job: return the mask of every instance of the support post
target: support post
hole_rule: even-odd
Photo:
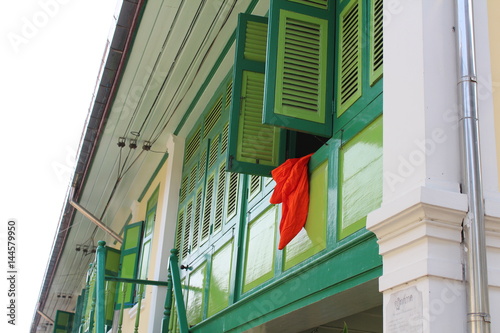
[[[96,264],[97,262],[96,272],[96,333],[105,333],[105,258],[106,254],[105,243],[104,241],[99,241],[98,246],[96,252]]]
[[[162,333],[168,333],[168,329],[170,321],[170,318],[172,310],[172,275],[169,268],[168,276],[167,281],[168,285],[167,287],[167,291],[164,308],[164,316],[162,322]]]
[[[177,309],[180,331],[182,333],[189,333],[189,328],[187,322],[187,317],[181,285],[179,268],[178,261],[178,250],[172,248],[170,258],[170,270],[172,277],[173,287]]]

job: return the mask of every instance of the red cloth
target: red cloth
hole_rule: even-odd
[[[278,247],[279,250],[283,249],[301,230],[304,226],[307,218],[309,203],[309,194],[308,163],[312,154],[299,158],[289,159],[272,171],[272,177],[277,183],[273,193],[270,199],[270,204],[277,204],[282,203],[282,215],[279,227],[280,233],[280,241]]]

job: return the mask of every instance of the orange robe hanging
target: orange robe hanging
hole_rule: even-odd
[[[280,241],[278,247],[281,250],[299,233],[304,226],[307,218],[309,203],[309,194],[308,163],[312,154],[299,158],[289,159],[272,171],[272,177],[276,182],[276,186],[270,200],[270,204],[277,204],[282,203],[282,215],[279,227],[280,233]]]

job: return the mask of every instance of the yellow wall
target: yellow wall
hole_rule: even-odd
[[[500,81],[500,44],[498,41],[498,36],[500,33],[500,1],[496,0],[488,0],[488,12],[489,30],[492,76],[492,90],[494,106],[496,142],[497,156],[497,164],[499,172],[499,188],[500,186],[500,89],[496,89],[497,85]]]
[[[146,216],[147,206],[148,201],[159,185],[159,188],[156,218],[153,233],[153,237],[148,274],[148,279],[152,280],[154,273],[154,264],[156,260],[156,255],[159,243],[160,227],[162,221],[160,220],[161,212],[164,208],[162,203],[165,191],[165,183],[160,181],[166,178],[167,162],[163,166],[149,187],[145,195],[134,212],[130,223],[145,220]],[[145,292],[145,297],[142,302],[140,318],[139,332],[147,332],[149,323],[150,313],[150,305],[152,289],[152,286],[147,286]],[[133,332],[136,318],[136,313],[135,308],[125,310],[123,320],[123,333]]]

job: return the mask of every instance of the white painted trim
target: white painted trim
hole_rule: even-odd
[[[164,181],[164,186],[165,192],[163,196],[162,211],[157,214],[160,225],[160,231],[156,256],[153,279],[167,282],[170,251],[174,246],[174,242],[179,196],[179,190],[181,182],[183,157],[184,153],[184,139],[170,134],[168,139],[166,148],[169,155],[165,164],[167,169],[166,175]],[[150,304],[151,308],[148,329],[149,333],[160,332],[164,309],[164,305],[167,288],[163,287],[152,286],[152,291]]]

